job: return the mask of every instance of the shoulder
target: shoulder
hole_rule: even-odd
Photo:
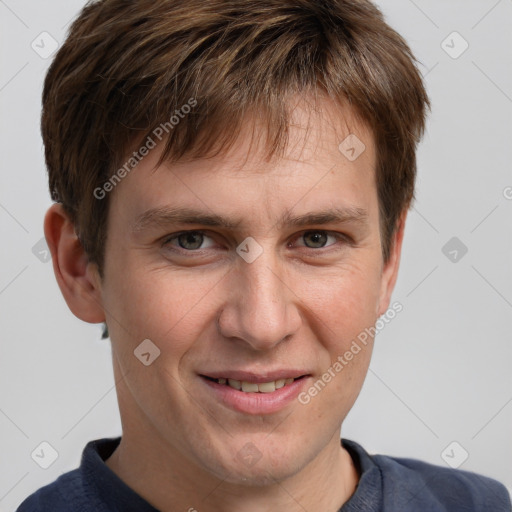
[[[344,444],[349,448],[352,453],[357,453],[359,463],[363,471],[372,468],[378,470],[384,511],[420,510],[424,512],[512,512],[512,507],[509,494],[504,485],[491,478],[464,470],[454,469],[432,464],[415,459],[394,457],[383,455],[370,455],[356,442],[344,440]]]
[[[502,484],[495,480],[472,472],[444,467],[413,459],[374,455],[373,459],[381,471],[384,488],[392,489],[398,493],[402,492],[412,504],[437,503],[441,506],[440,510],[480,511],[511,512],[512,508],[508,492]]]
[[[63,474],[53,482],[41,488],[26,498],[15,512],[67,512],[71,511],[76,512],[103,512],[108,509],[103,498],[111,493],[115,485],[120,485],[115,476],[106,466],[104,462],[120,442],[120,437],[116,438],[107,438],[90,441],[85,447],[82,453],[81,462],[78,468]]]
[[[48,511],[57,512],[62,512],[72,510],[78,512],[87,511],[83,504],[83,489],[81,476],[79,470],[77,469],[62,475],[55,481],[39,489],[24,500],[19,507],[16,512],[44,512]]]

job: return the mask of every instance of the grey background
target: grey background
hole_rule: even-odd
[[[378,2],[391,25],[406,37],[421,64],[433,106],[426,135],[420,147],[417,201],[408,219],[401,269],[393,299],[403,304],[403,311],[379,334],[370,370],[360,398],[344,425],[343,436],[362,443],[371,452],[419,458],[439,465],[460,464],[466,451],[469,456],[460,467],[498,478],[512,490],[512,349],[510,329],[512,314],[512,136],[512,0],[388,0]],[[120,424],[111,366],[109,341],[100,341],[100,327],[79,322],[67,309],[41,246],[43,214],[50,204],[39,128],[40,100],[43,78],[50,61],[39,56],[30,45],[43,30],[62,43],[68,25],[84,2],[73,0],[47,2],[0,0],[0,104],[1,156],[0,221],[2,246],[0,265],[1,356],[0,361],[0,511],[12,511],[30,493],[78,465],[82,449],[90,439],[120,435]],[[58,459],[47,469],[42,469],[30,455],[45,440],[58,451]],[[450,56],[464,48],[458,36],[447,37],[456,30],[470,46],[457,59]],[[453,247],[441,250],[452,237],[458,238]],[[461,242],[469,251],[462,257]]]

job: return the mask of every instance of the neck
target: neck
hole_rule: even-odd
[[[337,512],[355,491],[359,477],[349,453],[342,447],[337,431],[319,455],[289,478],[263,486],[258,486],[231,484],[202,469],[166,443],[154,432],[154,436],[140,435],[128,428],[123,435],[120,445],[106,462],[107,466],[129,486],[153,506],[162,512],[173,512],[177,510],[208,512],[233,512],[241,510],[248,512],[277,509],[289,512],[302,512],[306,510],[323,510],[327,512]]]

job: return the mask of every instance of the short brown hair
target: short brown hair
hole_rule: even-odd
[[[378,192],[384,261],[389,257],[391,239],[400,215],[413,201],[416,170],[416,146],[423,134],[427,107],[431,106],[413,55],[403,38],[386,23],[379,9],[368,0],[102,0],[88,3],[71,26],[68,37],[56,55],[44,81],[42,131],[52,199],[62,202],[91,261],[97,264],[102,275],[109,197],[98,199],[94,191],[103,186],[124,161],[134,142],[149,136],[160,125],[167,122],[176,110],[194,98],[195,106],[167,135],[161,161],[210,156],[228,148],[234,141],[249,111],[257,110],[264,126],[269,155],[278,154],[286,145],[289,120],[287,102],[291,94],[319,91],[341,104],[348,101],[356,113],[373,131],[377,153],[376,180]]]

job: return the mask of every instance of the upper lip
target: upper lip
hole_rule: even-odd
[[[218,379],[223,378],[252,383],[261,383],[270,382],[283,379],[292,378],[297,378],[309,375],[308,371],[293,369],[279,369],[277,370],[260,372],[236,370],[214,371],[202,373],[200,375],[214,379]]]

